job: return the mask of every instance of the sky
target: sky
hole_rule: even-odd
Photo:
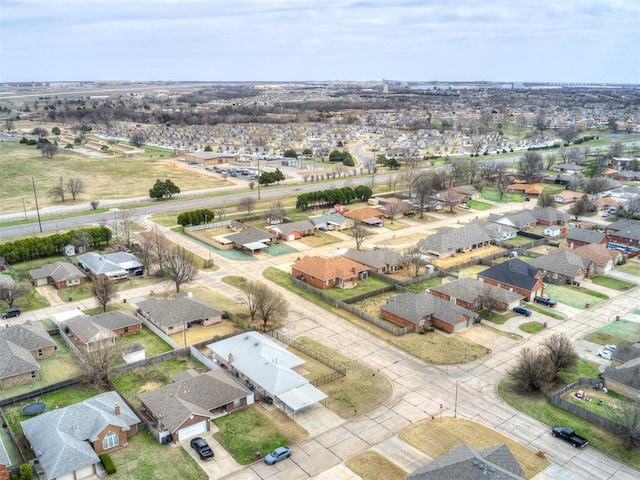
[[[357,1],[329,0],[0,0],[0,82],[17,81],[143,80],[204,81],[276,81],[341,80],[466,81],[618,83],[640,84],[640,0],[365,0]]]

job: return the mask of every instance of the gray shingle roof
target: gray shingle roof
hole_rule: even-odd
[[[242,245],[255,242],[269,242],[277,237],[273,234],[265,231],[254,227],[251,227],[246,230],[241,231],[233,234],[227,235],[225,238],[230,241],[234,242],[235,244]]]
[[[314,224],[308,220],[295,221],[297,222],[284,223],[276,225],[269,227],[269,230],[277,233],[281,233],[284,235],[288,235],[294,232],[304,232],[315,228]]]
[[[491,294],[495,298],[501,302],[508,304],[517,300],[520,300],[522,296],[496,286],[485,283],[468,277],[465,277],[460,279],[445,283],[439,286],[430,287],[430,291],[440,292],[444,294],[466,302],[471,303],[487,289]]]
[[[461,444],[456,448],[427,464],[404,478],[408,480],[493,480],[499,479],[524,480],[524,473],[506,445],[490,448],[479,452],[465,444]]]
[[[580,274],[581,270],[586,271],[593,261],[584,258],[576,254],[569,249],[560,249],[532,260],[528,263],[540,270],[545,270],[550,273],[557,273],[569,277],[573,277]]]
[[[92,321],[91,317],[83,316],[77,316],[67,321],[66,324],[69,330],[81,340],[83,344],[88,344],[102,341],[107,339],[116,337],[116,334],[111,330]]]
[[[222,370],[210,371],[201,375],[184,379],[157,389],[140,394],[139,398],[151,411],[155,417],[160,418],[165,428],[174,433],[193,413],[211,418],[211,411],[245,397],[249,394],[245,389]]]
[[[549,206],[547,207],[536,206],[530,211],[533,217],[540,221],[553,222],[560,222],[560,223],[569,221],[571,218],[570,216],[554,207]]]
[[[613,354],[613,359],[618,361],[622,363],[625,363],[629,361],[640,357],[640,344],[630,345],[623,344],[619,344]]]
[[[130,313],[126,311],[116,310],[91,316],[91,321],[94,323],[113,331],[127,327],[138,325],[142,323],[140,320]]]
[[[28,320],[22,324],[0,329],[0,378],[6,378],[40,369],[31,352],[51,347],[56,347],[56,344],[44,328],[40,323]]]
[[[178,325],[187,322],[207,319],[221,315],[220,311],[201,302],[194,298],[182,297],[176,297],[174,298],[151,298],[137,303],[138,308],[147,313],[157,322],[166,327]]]
[[[377,269],[382,269],[386,267],[395,267],[403,265],[405,262],[404,257],[399,252],[386,248],[377,248],[379,249],[368,251],[360,251],[353,249],[348,249],[343,255],[343,256],[367,266],[373,267]]]
[[[501,216],[494,214],[490,214],[488,221],[498,223],[509,226],[512,226],[516,228],[521,229],[531,225],[537,223],[537,219],[533,216],[530,210],[521,210],[523,211],[508,214]]]
[[[323,224],[328,223],[336,225],[340,225],[346,221],[351,219],[348,219],[339,214],[326,214],[320,215],[312,216],[308,218],[315,226]]]
[[[451,229],[442,229],[418,242],[418,248],[424,252],[431,252],[439,254],[460,249],[469,249],[475,245],[490,241],[490,237],[485,232],[479,225],[473,223],[462,227]]]
[[[454,325],[463,314],[469,318],[475,318],[476,314],[469,310],[430,294],[419,294],[408,292],[390,298],[385,305],[379,308],[390,313],[418,325],[423,318],[431,315],[446,323]]]
[[[478,273],[478,277],[485,277],[494,280],[498,282],[525,289],[531,291],[538,281],[537,275],[539,270],[518,258],[514,258],[504,262],[500,263]]]
[[[94,275],[104,275],[108,276],[115,275],[122,275],[127,273],[125,269],[116,263],[108,259],[103,255],[93,252],[88,252],[88,253],[78,256],[77,259],[80,265],[84,268],[88,270]]]
[[[610,366],[604,369],[603,376],[604,379],[614,381],[629,387],[637,391],[640,391],[640,376],[638,373],[640,366],[640,357],[630,360],[629,360],[619,367]]]
[[[98,439],[98,435],[110,425],[118,426],[127,431],[140,420],[116,392],[106,392],[76,404],[44,413],[34,418],[21,422],[22,429],[45,473],[47,480],[53,479],[80,468],[101,462],[89,443]],[[115,403],[120,405],[120,415],[115,414]]]
[[[601,243],[606,236],[604,233],[596,230],[577,228],[573,228],[568,231],[566,238],[568,242],[575,241],[590,243]]]
[[[57,282],[65,280],[69,278],[82,278],[86,276],[83,272],[74,265],[67,262],[57,262],[29,271],[30,275],[33,279],[44,278],[51,278]]]
[[[34,371],[39,370],[40,367],[30,351],[11,341],[4,338],[0,337],[0,379],[8,378]]]

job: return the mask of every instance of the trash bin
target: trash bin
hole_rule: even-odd
[[[127,303],[127,299],[125,298],[123,298],[123,303]]]
[[[70,302],[74,301],[73,300],[73,299],[70,295],[68,298],[69,303]]]
[[[585,309],[589,309],[590,307],[590,303],[586,302],[588,303],[585,303]]]

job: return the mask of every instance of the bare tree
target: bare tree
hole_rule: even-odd
[[[65,182],[65,186],[67,190],[72,196],[72,200],[75,201],[77,196],[85,191],[85,185],[83,180],[79,178],[75,177],[71,177]]]
[[[361,223],[355,220],[354,226],[349,230],[348,234],[354,238],[356,242],[356,249],[359,251],[365,239],[374,234]]]
[[[531,183],[532,179],[537,175],[543,170],[543,161],[542,156],[537,152],[531,151],[526,153],[519,161],[519,172],[524,178],[527,183]]]
[[[418,277],[421,271],[426,267],[427,263],[424,255],[418,251],[414,251],[404,256],[404,258],[408,263],[409,270],[414,277]]]
[[[578,356],[572,344],[572,340],[566,335],[559,333],[555,333],[544,340],[544,345],[547,350],[547,354],[549,359],[549,374],[551,380],[555,380],[560,372],[565,372],[577,365]]]
[[[398,199],[390,199],[394,201],[389,201],[385,204],[385,208],[388,213],[388,215],[390,219],[390,223],[393,224],[395,216],[399,213],[400,213],[400,202],[394,200]]]
[[[560,137],[565,143],[565,144],[569,144],[575,140],[578,136],[580,132],[579,127],[575,126],[571,126],[561,129],[560,129],[558,133]]]
[[[595,194],[603,192],[609,189],[609,182],[607,178],[601,177],[592,177],[584,179],[584,180],[582,185],[585,193],[590,194]]]
[[[263,322],[263,331],[266,331],[266,327],[269,320],[275,317],[279,317],[282,318],[287,316],[289,309],[289,304],[282,294],[278,292],[270,290],[265,287],[268,293],[262,297],[262,301],[259,302],[258,307],[258,312]]]
[[[104,275],[100,275],[93,278],[92,291],[99,305],[103,307],[103,312],[106,312],[107,306],[117,295],[118,288],[114,280]]]
[[[158,265],[160,272],[164,272],[165,259],[169,251],[169,244],[166,238],[162,234],[159,230],[155,225],[152,231],[153,246],[153,254]]]
[[[0,284],[0,301],[7,304],[8,308],[13,308],[14,302],[21,298],[26,296],[29,292],[29,285],[25,283],[18,282],[10,281],[5,281]]]
[[[587,213],[588,209],[588,205],[586,201],[582,199],[579,199],[571,205],[571,206],[567,211],[568,214],[573,216],[576,221],[582,216]]]
[[[5,120],[5,127],[8,133],[9,133],[13,130],[15,118],[9,117],[8,116]]]
[[[100,201],[96,199],[90,201],[91,208],[96,211],[100,204]]]
[[[237,208],[237,211],[246,211],[249,216],[255,207],[256,202],[254,198],[249,196],[245,196],[239,200]]]
[[[414,190],[420,211],[420,219],[424,218],[424,211],[429,202],[430,197],[435,193],[433,178],[432,174],[424,173],[417,176],[414,180]]]
[[[142,133],[140,132],[136,132],[131,135],[130,140],[130,141],[133,145],[137,147],[141,147],[147,140],[146,136]]]
[[[117,220],[117,228],[121,233],[127,246],[131,248],[133,233],[133,229],[137,220],[130,210],[120,210]]]
[[[544,157],[545,161],[545,165],[547,170],[551,170],[557,161],[557,158],[555,154],[548,154]]]
[[[270,202],[269,210],[267,214],[267,218],[270,223],[281,223],[285,216],[285,210],[283,201],[281,199],[277,199]]]
[[[527,392],[539,391],[542,387],[548,383],[550,378],[549,369],[549,359],[545,352],[541,352],[525,347],[521,351],[517,363],[508,372],[510,377],[516,382],[518,389]]]
[[[489,313],[489,318],[491,318],[494,311],[498,311],[498,310],[502,305],[502,303],[497,296],[494,289],[489,285],[483,284],[479,292],[479,296],[482,303],[482,307]]]
[[[408,166],[400,175],[400,179],[402,183],[404,188],[406,188],[410,199],[413,195],[413,189],[415,178],[420,174],[419,170],[412,168]]]
[[[456,185],[464,183],[468,176],[471,162],[464,158],[457,158],[451,160],[449,164],[448,169],[449,177],[448,188],[450,188],[454,185]]]
[[[64,181],[63,177],[59,177],[57,182],[49,191],[49,195],[54,198],[58,198],[63,202],[65,202],[65,190]]]
[[[195,264],[193,255],[188,251],[179,245],[175,250],[168,250],[163,259],[163,271],[166,276],[174,282],[176,290],[176,294],[180,292],[180,288],[183,284],[191,282],[197,277],[199,270]]]
[[[549,192],[545,191],[543,191],[538,198],[537,205],[543,207],[554,207],[556,206],[556,202],[553,195]]]
[[[91,351],[84,351],[82,355],[84,361],[81,362],[84,374],[84,379],[86,383],[93,385],[98,385],[106,387],[110,386],[110,381],[113,375],[117,360],[121,357],[121,350],[117,343],[105,345],[100,348],[95,349]]]
[[[612,414],[623,428],[623,444],[628,449],[632,449],[640,444],[640,400],[634,399],[626,401],[621,399],[618,403],[617,407]]]
[[[239,287],[242,291],[244,295],[243,302],[247,306],[252,321],[254,320],[264,296],[268,295],[268,290],[266,286],[259,282],[247,279],[243,277],[240,280]]]
[[[609,158],[624,156],[625,145],[621,142],[615,142],[611,144],[609,151]]]
[[[445,191],[442,197],[443,201],[449,208],[451,213],[453,213],[453,207],[459,204],[463,196],[459,194],[452,189],[447,189],[449,190]]]

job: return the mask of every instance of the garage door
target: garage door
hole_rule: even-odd
[[[36,286],[42,286],[47,285],[47,278],[40,278],[36,279]]]
[[[179,431],[179,442],[190,437],[196,435],[206,432],[206,420],[195,424],[181,429]]]
[[[76,470],[76,479],[80,480],[80,479],[93,477],[95,475],[93,466],[89,466]]]

